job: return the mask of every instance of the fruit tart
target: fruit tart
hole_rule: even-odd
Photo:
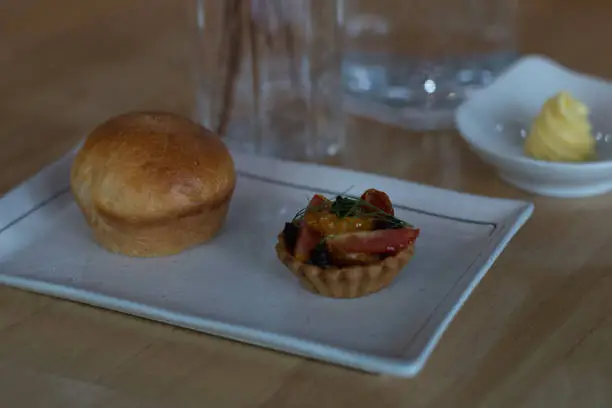
[[[414,244],[419,234],[419,230],[394,216],[394,210],[390,200],[386,193],[370,188],[360,198],[342,195],[331,200],[321,195],[314,195],[306,207],[298,212],[292,221],[287,223],[278,238],[276,249],[279,260],[299,278],[304,287],[313,292],[324,296],[336,298],[355,298],[374,293],[388,286],[410,260],[414,252]]]

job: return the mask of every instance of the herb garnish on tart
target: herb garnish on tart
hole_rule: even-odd
[[[384,192],[369,188],[360,198],[346,195],[340,195],[331,200],[321,195],[314,195],[306,207],[300,210],[290,222],[286,223],[283,231],[279,236],[277,251],[279,258],[313,291],[335,297],[356,297],[379,290],[390,283],[392,279],[409,260],[413,252],[413,245],[419,234],[419,230],[396,217],[390,199]],[[353,282],[347,285],[354,287],[346,293],[339,281],[342,273],[350,273]],[[335,275],[336,294],[325,286],[322,274]],[[359,289],[359,279],[355,279],[361,274],[371,281],[366,287]],[[385,278],[377,282],[377,269],[385,272]],[[309,281],[308,273],[317,275],[317,283]]]

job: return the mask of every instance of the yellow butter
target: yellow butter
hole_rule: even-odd
[[[562,162],[578,162],[590,160],[595,156],[595,140],[591,133],[591,125],[588,117],[589,111],[586,105],[573,97],[567,92],[562,92],[547,100],[543,106],[540,113],[534,121],[525,142],[524,148],[525,154],[539,160]]]

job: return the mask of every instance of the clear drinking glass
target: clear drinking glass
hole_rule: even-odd
[[[517,58],[517,30],[515,21],[517,14],[517,0],[345,0],[346,41],[344,63],[344,85],[347,93],[346,100],[348,111],[376,117],[380,120],[419,130],[452,128],[454,110],[473,91],[487,85]]]
[[[342,51],[341,9],[336,0],[195,0],[197,28],[196,70],[197,78],[197,118],[206,126],[220,133],[230,147],[238,150],[293,159],[319,159],[337,154],[342,150],[344,142],[343,86],[341,77]]]

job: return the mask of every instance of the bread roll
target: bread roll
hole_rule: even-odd
[[[110,251],[136,257],[147,257],[171,255],[205,242],[215,236],[224,223],[236,181],[234,163],[225,145],[217,135],[190,120],[170,113],[136,112],[114,117],[99,126],[89,135],[73,161],[70,183],[72,192],[97,241]]]

